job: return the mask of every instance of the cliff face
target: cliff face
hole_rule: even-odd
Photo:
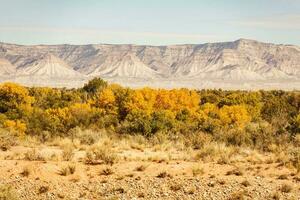
[[[211,84],[222,81],[236,83],[251,81],[271,82],[277,84],[292,81],[300,81],[300,47],[289,45],[279,45],[264,43],[252,40],[241,39],[233,42],[213,43],[194,45],[152,46],[134,45],[110,45],[106,44],[92,45],[44,45],[26,46],[0,43],[0,75],[9,79],[10,76],[17,78],[24,75],[37,77],[49,77],[49,86],[52,86],[50,79],[67,78],[75,81],[76,79],[85,80],[91,77],[97,76],[126,84],[135,80],[147,80],[148,85],[154,79],[158,81],[164,82],[168,80],[176,80],[176,85],[180,86],[190,86],[186,80],[191,81],[191,86],[196,88],[195,81],[204,81]],[[203,84],[199,84],[199,88],[202,88]],[[185,82],[181,85],[180,82]]]

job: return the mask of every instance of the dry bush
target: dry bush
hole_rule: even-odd
[[[73,145],[67,145],[63,147],[62,152],[62,159],[65,161],[71,161],[73,157],[74,153],[73,155],[74,148]]]
[[[179,191],[182,187],[183,186],[179,183],[173,183],[172,185],[171,183],[170,189],[173,191]]]
[[[24,154],[24,159],[30,161],[45,161],[45,158],[34,148],[29,150]]]
[[[202,149],[205,145],[209,144],[212,140],[212,136],[208,134],[202,132],[198,132],[198,133],[189,134],[184,141],[186,147],[190,147],[196,150],[198,149]]]
[[[63,176],[67,176],[71,174],[74,174],[76,170],[76,165],[72,164],[70,165],[69,165],[61,167],[61,168],[58,173],[59,175]]]
[[[0,129],[0,150],[5,151],[9,150],[11,147],[12,146],[16,145],[17,143],[17,139],[14,135],[7,131]]]
[[[25,166],[20,174],[25,177],[28,177],[30,175],[31,171],[28,166],[26,168]]]
[[[169,161],[169,157],[167,157],[167,156],[164,152],[164,154],[155,155],[155,156],[148,157],[148,161],[159,163],[161,163]]]
[[[246,187],[247,187],[251,185],[249,181],[248,180],[244,180],[241,184]]]
[[[147,166],[145,165],[139,165],[141,166],[137,166],[135,169],[135,171],[137,171],[141,172],[146,170]]]
[[[96,143],[102,138],[106,136],[106,132],[103,130],[95,132],[95,131],[88,129],[86,130],[76,129],[75,138],[79,139],[80,143],[86,145],[92,145]]]
[[[48,186],[40,186],[38,191],[39,193],[40,194],[48,192],[49,188]]]
[[[139,192],[137,195],[138,198],[145,198],[145,194],[143,192]]]
[[[124,188],[120,187],[116,187],[118,188],[114,188],[113,191],[114,192],[121,194],[126,192]]]
[[[102,163],[112,165],[118,161],[118,157],[116,153],[114,151],[111,145],[106,143],[98,143],[96,144],[95,144],[88,149],[86,153],[85,162],[87,164],[97,164]]]
[[[204,173],[204,168],[199,166],[193,166],[192,171],[193,176],[203,175],[205,172]]]
[[[172,175],[171,175],[165,171],[161,172],[155,177],[160,178],[168,178],[166,177],[172,178]]]
[[[199,150],[195,156],[195,159],[198,160],[209,161],[213,161],[222,159],[222,162],[219,162],[220,164],[226,161],[226,163],[230,162],[231,157],[232,157],[238,153],[238,149],[232,146],[227,146],[223,143],[210,143],[206,145],[205,145]]]
[[[281,192],[286,193],[290,193],[293,189],[293,187],[291,185],[287,184],[283,184],[280,189]]]
[[[281,174],[283,175],[279,175],[278,178],[278,179],[283,180],[284,180],[288,179],[288,175],[286,174]]]
[[[108,176],[114,174],[114,172],[112,168],[108,167],[105,168],[100,171],[100,175]]]
[[[231,175],[242,176],[243,175],[243,171],[241,169],[237,168],[232,170],[231,170],[226,173],[226,175]]]
[[[15,191],[11,186],[7,185],[0,185],[0,199],[3,200],[17,200],[18,198],[18,197]]]
[[[275,193],[271,195],[271,199],[276,200],[280,200],[280,196],[279,192],[275,192]]]

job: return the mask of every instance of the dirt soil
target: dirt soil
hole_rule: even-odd
[[[176,160],[165,161],[161,160],[141,159],[145,157],[157,154],[157,152],[144,150],[141,151],[133,149],[120,152],[118,154],[127,158],[119,161],[111,166],[102,164],[90,165],[85,164],[82,160],[85,153],[84,151],[77,151],[74,157],[77,159],[70,161],[60,161],[55,159],[43,161],[30,161],[25,159],[21,159],[21,155],[31,149],[19,146],[14,147],[7,151],[0,151],[0,185],[4,184],[12,186],[19,199],[111,199],[217,199],[300,199],[300,175],[295,172],[292,168],[288,168],[277,163],[259,163],[255,164],[247,162],[239,162],[232,164],[218,164],[214,162],[207,162]],[[60,153],[61,150],[55,147],[50,147],[44,146],[38,149],[44,155],[49,155],[52,153]],[[62,175],[62,170],[64,166],[71,166],[75,166],[75,173],[66,176]],[[140,159],[133,159],[130,157],[135,157]],[[102,172],[105,170],[106,174]]]

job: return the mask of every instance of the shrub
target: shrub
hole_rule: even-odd
[[[71,145],[67,145],[63,147],[62,156],[62,157],[64,161],[71,161],[73,157],[73,155],[74,147]]]
[[[171,178],[173,176],[171,175],[165,171],[162,172],[161,172],[155,177],[160,178],[167,178],[167,177]]]
[[[280,189],[281,192],[288,193],[292,191],[293,189],[293,187],[291,185],[287,184],[283,184]]]
[[[17,138],[11,133],[5,130],[0,129],[0,149],[3,151],[7,151],[12,146],[16,145],[17,143]]]
[[[108,176],[113,174],[114,172],[112,168],[108,167],[103,169],[102,169],[100,173],[100,175],[103,175]]]
[[[61,168],[58,173],[59,175],[63,176],[67,176],[71,174],[74,174],[76,170],[76,166],[73,164],[71,165],[69,165],[61,167]]]
[[[41,155],[40,154],[34,147],[33,149],[29,150],[24,154],[24,158],[25,160],[34,161],[45,161],[45,158]]]
[[[195,166],[192,168],[192,172],[193,176],[203,175],[205,172],[204,173],[204,168],[203,167]]]
[[[145,165],[141,165],[135,168],[137,169],[134,170],[141,172],[146,170],[147,166]]]
[[[114,151],[109,145],[102,144],[100,143],[101,144],[96,144],[91,147],[87,150],[86,155],[85,162],[88,164],[96,164],[100,162],[98,161],[101,161],[106,164],[113,165],[116,161],[117,163],[118,158],[117,154]]]

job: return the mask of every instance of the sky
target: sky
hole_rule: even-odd
[[[281,44],[289,44],[300,45],[300,0],[0,0],[0,42],[23,44],[96,44],[100,43],[121,44],[136,44],[159,45],[182,44],[197,44],[209,42],[234,41],[240,38],[244,38]]]

